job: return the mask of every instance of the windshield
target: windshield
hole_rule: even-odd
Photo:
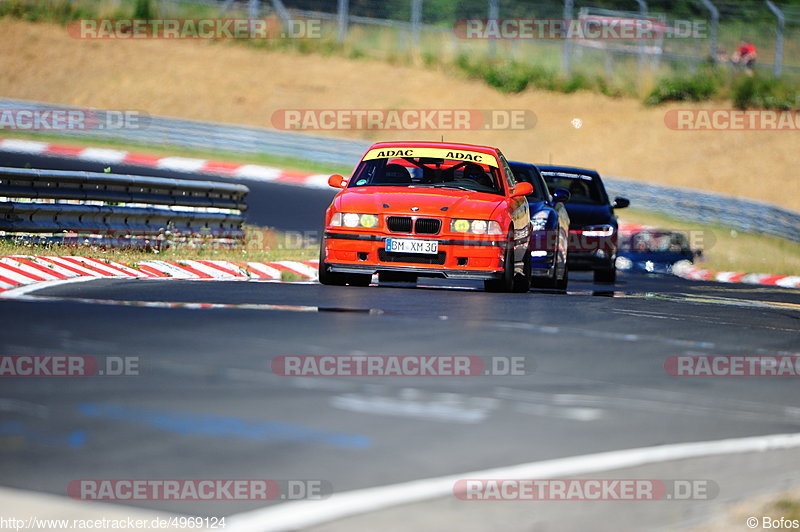
[[[593,175],[575,172],[561,171],[542,170],[541,173],[549,189],[562,188],[567,189],[570,193],[570,198],[567,203],[576,203],[602,205],[608,202],[607,198],[604,194],[598,179]]]
[[[690,246],[687,238],[683,233],[669,232],[663,232],[643,231],[622,238],[620,244],[620,248],[638,252],[684,253],[691,253]]]
[[[503,194],[498,168],[470,161],[421,157],[409,157],[365,160],[361,162],[349,182],[348,187],[353,188],[368,186],[390,186],[440,188],[456,189],[498,194]]]
[[[526,197],[530,200],[545,200],[549,193],[545,190],[546,186],[534,167],[530,165],[509,163],[515,177],[518,182],[528,182],[533,186],[534,192]]]

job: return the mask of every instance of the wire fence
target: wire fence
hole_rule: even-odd
[[[758,53],[752,68],[766,75],[800,77],[800,6],[774,3],[770,1],[668,0],[545,0],[532,2],[520,0],[338,0],[229,0],[218,5],[225,12],[239,12],[254,16],[274,15],[286,22],[315,19],[322,22],[322,36],[348,47],[353,56],[395,57],[399,54],[417,53],[427,61],[452,60],[460,55],[494,57],[553,68],[564,74],[579,73],[627,78],[632,82],[670,70],[694,70],[706,61],[726,65],[733,73],[740,67],[732,62],[742,39],[753,43]],[[597,29],[648,21],[656,25],[656,30],[641,38],[627,39],[619,36],[587,38],[567,34],[565,30],[553,36],[544,35],[543,26],[531,34],[502,30],[493,34],[490,21],[567,21],[567,28]],[[469,34],[459,30],[470,21],[479,21],[485,31]],[[164,4],[191,0],[159,0]]]

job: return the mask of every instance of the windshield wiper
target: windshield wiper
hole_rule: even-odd
[[[432,184],[434,185],[429,185],[433,188],[443,188],[460,190],[469,191],[477,191],[474,189],[458,185],[442,184]]]

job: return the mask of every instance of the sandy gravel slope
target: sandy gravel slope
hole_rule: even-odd
[[[270,118],[276,110],[290,108],[392,108],[531,109],[538,117],[536,128],[520,131],[444,132],[445,139],[497,145],[512,159],[594,166],[607,174],[748,196],[800,210],[800,182],[797,165],[800,131],[760,132],[694,132],[669,130],[664,124],[664,112],[683,105],[647,109],[633,99],[616,100],[589,93],[566,95],[533,90],[517,95],[503,95],[476,81],[470,81],[436,70],[393,66],[381,62],[261,51],[230,43],[155,41],[84,41],[71,38],[63,27],[0,19],[0,96],[118,109],[139,109],[151,113],[270,127]],[[441,131],[386,132],[340,131],[335,134],[374,140],[409,138],[439,140]],[[583,122],[579,129],[571,124],[576,117]],[[723,106],[718,103],[703,106],[709,108]]]

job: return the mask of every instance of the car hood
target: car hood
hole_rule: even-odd
[[[461,218],[491,219],[493,213],[506,199],[502,196],[479,192],[445,189],[394,187],[363,187],[365,188],[349,189],[335,199],[334,206],[337,211],[376,214],[387,213],[414,216],[431,216]],[[412,208],[419,208],[414,212]]]
[[[612,223],[614,219],[613,212],[609,205],[600,205],[573,203],[566,202],[565,206],[570,218],[570,228],[580,228],[586,226]]]

